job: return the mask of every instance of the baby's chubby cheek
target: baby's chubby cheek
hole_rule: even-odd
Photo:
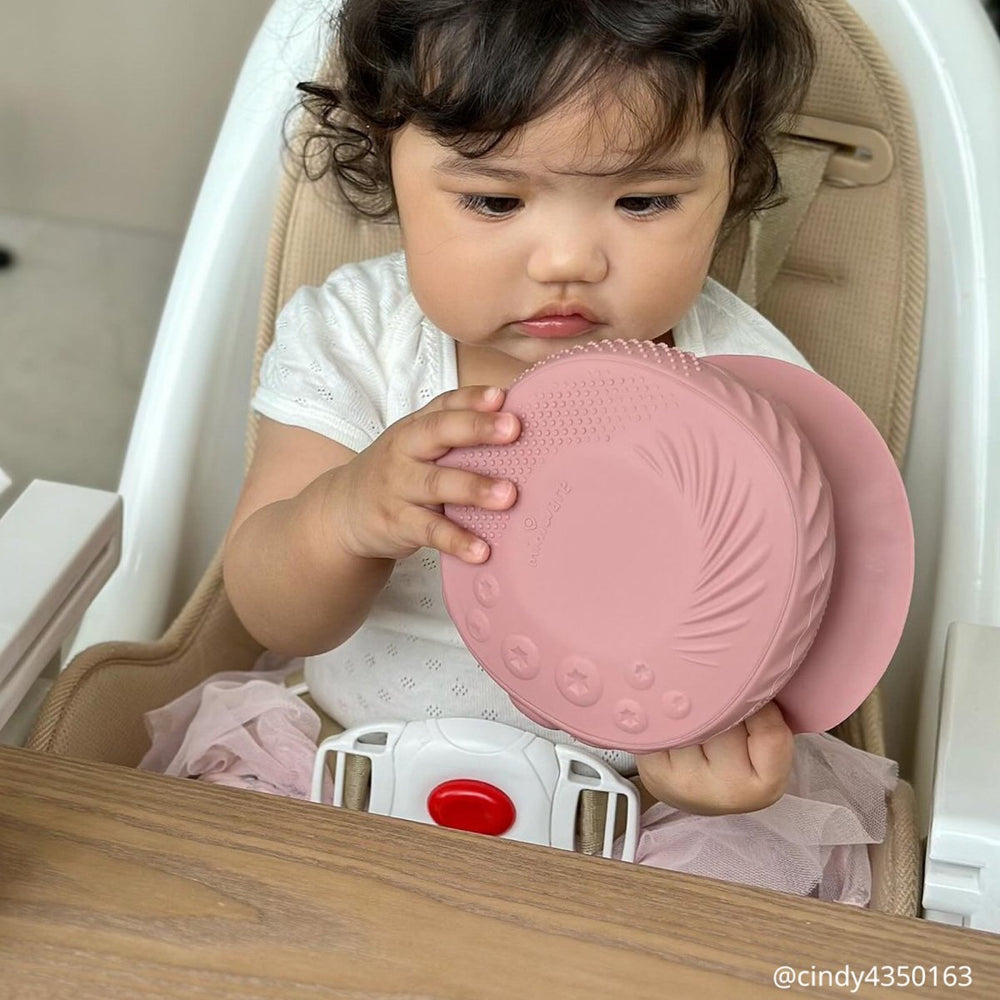
[[[438,328],[456,340],[474,343],[483,340],[491,328],[489,323],[490,303],[474,275],[464,274],[460,268],[427,268],[417,265],[410,268],[411,291],[422,313]]]

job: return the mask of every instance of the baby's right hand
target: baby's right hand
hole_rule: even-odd
[[[520,422],[513,413],[497,413],[506,395],[502,389],[473,386],[444,393],[419,410],[391,425],[368,447],[349,462],[330,471],[325,478],[324,519],[345,550],[359,557],[400,559],[426,545],[473,563],[484,562],[490,551],[486,543],[444,516],[441,506],[447,503],[501,510],[512,506],[517,494],[513,483],[434,463],[452,448],[511,442],[520,434]]]

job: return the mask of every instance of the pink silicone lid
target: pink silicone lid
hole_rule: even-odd
[[[453,450],[441,462],[511,479],[519,486],[518,502],[507,512],[448,506],[447,514],[492,544],[489,562],[475,567],[448,556],[441,559],[445,602],[465,643],[525,715],[593,745],[639,752],[697,743],[729,728],[775,696],[796,731],[818,731],[839,723],[857,707],[885,670],[902,628],[912,581],[912,535],[902,482],[878,433],[851,399],[816,374],[773,359],[733,357],[703,359],[658,345],[619,341],[577,347],[532,368],[511,387],[504,407],[521,417],[522,433],[512,445]]]

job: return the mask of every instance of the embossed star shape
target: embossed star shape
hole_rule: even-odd
[[[652,675],[651,667],[643,663],[638,663],[633,666],[632,671],[633,678],[640,683],[647,683],[650,679]]]
[[[632,709],[624,708],[618,712],[618,720],[620,725],[626,729],[633,729],[637,727],[639,723],[639,719],[636,713]]]

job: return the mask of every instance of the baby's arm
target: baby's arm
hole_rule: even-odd
[[[434,464],[449,448],[514,441],[521,429],[515,416],[498,414],[505,392],[480,386],[446,392],[418,411],[392,425],[360,454],[313,432],[262,418],[256,451],[224,547],[224,584],[235,610],[249,632],[269,649],[290,655],[311,655],[342,644],[363,622],[396,561],[426,545],[478,564],[488,556],[486,544],[442,514],[444,502],[504,510],[515,501],[514,484]]]
[[[784,792],[791,769],[793,753],[793,734],[785,722],[777,705],[772,701],[740,724],[700,745],[637,756],[638,772],[647,790],[661,801],[689,813],[716,815],[749,812],[764,808],[776,802]]]

